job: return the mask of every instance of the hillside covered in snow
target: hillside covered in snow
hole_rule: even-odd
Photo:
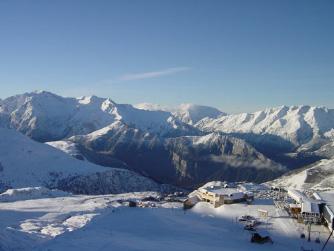
[[[243,135],[253,141],[257,140],[263,142],[267,136],[269,141],[271,136],[273,140],[268,142],[271,144],[281,144],[281,147],[287,150],[296,149],[302,150],[311,149],[315,149],[328,140],[333,136],[334,126],[334,109],[328,109],[324,107],[298,106],[280,106],[282,107],[270,108],[265,110],[252,113],[246,113],[226,116],[222,116],[216,119],[204,119],[197,123],[195,126],[205,131],[220,131],[226,133],[230,133]]]
[[[276,179],[267,183],[270,185],[302,190],[316,190],[321,191],[334,190],[334,159],[324,159],[311,165],[291,172]]]
[[[0,191],[4,191],[9,188],[17,188],[43,186],[60,189],[76,193],[95,194],[114,193],[151,190],[156,191],[160,191],[162,186],[149,179],[127,170],[104,167],[87,162],[78,160],[48,145],[36,142],[12,129],[8,129],[0,128]]]

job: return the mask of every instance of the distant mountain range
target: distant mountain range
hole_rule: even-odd
[[[84,163],[93,162],[101,167],[127,169],[151,179],[158,183],[167,183],[184,187],[192,187],[214,179],[222,179],[230,181],[244,180],[261,182],[273,179],[290,170],[312,164],[319,160],[332,158],[334,135],[334,110],[322,107],[298,106],[272,108],[257,112],[229,115],[212,107],[184,104],[174,108],[169,108],[147,103],[135,105],[118,104],[109,99],[95,97],[67,98],[43,91],[22,94],[0,101],[0,127],[14,129],[36,141],[43,142],[59,149]]]
[[[85,134],[98,130],[116,121],[121,121],[142,130],[164,136],[175,136],[193,134],[197,134],[198,130],[184,123],[172,116],[169,112],[159,111],[149,111],[137,109],[130,105],[124,104],[117,104],[111,100],[93,96],[89,97],[73,98],[64,98],[51,93],[42,91],[38,92],[28,93],[11,97],[0,102],[0,112],[2,119],[1,124],[15,129],[35,140],[42,142],[63,139],[74,135]]]
[[[253,113],[246,113],[234,115],[222,116],[218,118],[207,118],[200,121],[195,126],[205,131],[221,131],[226,133],[260,135],[264,136],[267,135],[275,136],[280,138],[280,143],[286,142],[282,147],[286,147],[286,150],[296,150],[301,151],[310,150],[318,148],[325,142],[332,138],[334,134],[334,109],[328,109],[324,107],[298,106],[281,106],[281,107],[266,109],[266,110]]]

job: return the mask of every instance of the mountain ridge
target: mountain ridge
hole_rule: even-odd
[[[198,122],[195,126],[206,131],[220,131],[228,133],[241,133],[268,134],[275,135],[291,142],[294,146],[298,147],[302,146],[307,147],[307,143],[312,143],[311,140],[319,140],[320,137],[327,138],[327,134],[334,128],[334,109],[329,109],[325,107],[320,107],[303,105],[301,106],[283,106],[271,108],[251,113],[245,113],[223,116],[217,119],[204,119]]]
[[[199,134],[198,130],[172,116],[172,114],[164,111],[148,111],[137,109],[130,105],[126,104],[117,104],[110,99],[99,98],[95,96],[76,98],[65,98],[49,92],[39,91],[10,97],[1,101],[0,106],[0,118],[2,118],[2,124],[7,125],[7,127],[14,128],[34,139],[41,142],[58,140],[75,135],[82,134],[86,134],[102,128],[116,121],[120,120],[130,125],[134,123],[138,128],[159,134],[164,137],[175,136],[189,134]]]
[[[295,169],[329,157],[334,151],[330,143],[334,138],[334,110],[325,107],[299,106],[283,106],[265,109],[259,112],[236,114],[226,114],[212,107],[184,104],[171,112],[160,106],[146,104],[137,108],[128,104],[117,104],[109,98],[101,98],[94,96],[75,98],[65,98],[49,92],[41,91],[13,96],[0,101],[0,127],[13,128],[35,140],[45,142],[80,160],[93,162],[99,165],[129,169],[163,183],[168,182],[173,184],[189,186],[206,181],[210,178],[220,178],[231,180],[251,179],[259,181],[275,177],[283,171],[278,166]],[[257,166],[262,165],[266,168],[260,170]],[[260,173],[265,171],[266,175]]]

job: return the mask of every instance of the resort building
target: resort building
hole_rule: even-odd
[[[321,216],[318,204],[309,200],[306,200],[302,202],[301,207],[301,215],[304,222],[311,223],[320,223],[321,219]]]
[[[218,207],[224,204],[229,204],[236,203],[253,199],[253,194],[249,192],[245,192],[237,188],[230,188],[218,186],[209,186],[211,187],[207,187],[198,189],[198,195],[201,200],[210,203],[215,207]]]
[[[292,189],[288,189],[288,195],[295,203],[289,205],[290,212],[293,216],[306,223],[320,223],[321,221],[321,214],[319,206],[320,202],[319,200],[313,200],[309,198],[303,193],[300,191]]]
[[[333,231],[334,227],[334,193],[332,192],[318,192],[314,193],[314,195],[315,198],[323,201],[323,203],[321,207],[321,212],[323,216],[323,217],[327,224],[330,231]]]

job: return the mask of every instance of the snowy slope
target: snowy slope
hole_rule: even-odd
[[[332,138],[330,142],[329,140],[329,143],[325,144],[313,153],[315,154],[324,158],[325,158],[329,159],[334,158],[334,138]]]
[[[229,133],[261,135],[273,135],[278,137],[276,141],[280,139],[292,144],[292,146],[297,147],[303,146],[302,150],[319,147],[323,142],[327,142],[330,133],[334,127],[334,110],[323,107],[299,106],[282,106],[280,107],[272,108],[252,113],[246,113],[233,115],[223,116],[217,119],[204,119],[198,122],[196,126],[201,129],[207,131],[219,131]]]
[[[68,196],[72,194],[60,190],[54,189],[50,189],[43,187],[28,187],[26,188],[8,189],[8,190],[1,194],[0,195],[0,202],[12,202],[22,200],[29,200],[45,198],[62,197]]]
[[[131,171],[115,169],[95,165],[91,163],[78,160],[48,145],[36,142],[21,134],[11,129],[6,129],[0,128],[0,190],[4,190],[8,188],[17,188],[41,186],[45,186],[64,189],[78,193],[110,193],[132,191],[155,190],[159,190],[160,186],[154,182]]]
[[[224,113],[217,109],[213,107],[206,106],[193,104],[182,104],[176,107],[168,107],[150,103],[141,103],[133,106],[139,109],[151,111],[167,111],[172,113],[175,117],[188,124],[193,125],[202,119],[206,118],[210,118],[214,119],[219,117],[220,116],[226,115],[226,113]]]
[[[267,183],[275,186],[282,186],[286,188],[291,188],[303,190],[305,189],[322,190],[334,190],[334,159],[324,159],[308,167],[301,170],[297,170],[289,174],[283,176],[279,178]]]
[[[71,156],[76,158],[80,160],[84,160],[85,159],[77,148],[76,144],[70,141],[54,141],[50,142],[47,142],[45,143],[64,152],[67,154],[71,155]]]
[[[111,250],[134,251],[168,251],[172,250],[179,251],[189,250],[200,251],[206,250],[215,251],[227,250],[232,251],[268,251],[283,251],[300,250],[301,245],[308,249],[319,250],[328,236],[328,230],[320,226],[312,225],[311,243],[299,238],[300,234],[306,231],[307,226],[299,224],[287,217],[286,212],[276,209],[271,200],[257,200],[251,205],[242,204],[224,205],[218,208],[213,208],[209,203],[199,203],[191,210],[184,212],[179,203],[154,202],[157,208],[130,208],[122,206],[119,202],[126,200],[139,201],[150,196],[157,196],[152,193],[136,193],[132,194],[107,195],[99,196],[71,196],[25,200],[17,200],[15,194],[10,202],[0,202],[0,248],[7,251],[19,250],[24,251],[32,250],[73,251],[89,251],[94,250],[107,251]],[[267,210],[269,214],[269,219],[260,219],[263,223],[257,227],[261,234],[270,235],[275,244],[255,244],[250,242],[250,232],[243,230],[244,224],[236,222],[236,218],[246,214],[258,217],[258,209]],[[332,250],[334,246],[332,238],[325,250]],[[315,237],[319,237],[322,243],[318,244],[313,241]]]
[[[170,114],[172,113],[161,111],[148,111],[137,109],[130,105],[117,104],[111,100],[97,97],[66,98],[44,91],[38,92],[27,93],[8,98],[0,102],[0,124],[7,124],[34,139],[40,141],[50,141],[59,140],[71,136],[81,134],[86,134],[104,127],[116,121],[122,121],[130,125],[134,125],[143,130],[165,136],[192,134],[197,133],[197,130],[182,122]]]

